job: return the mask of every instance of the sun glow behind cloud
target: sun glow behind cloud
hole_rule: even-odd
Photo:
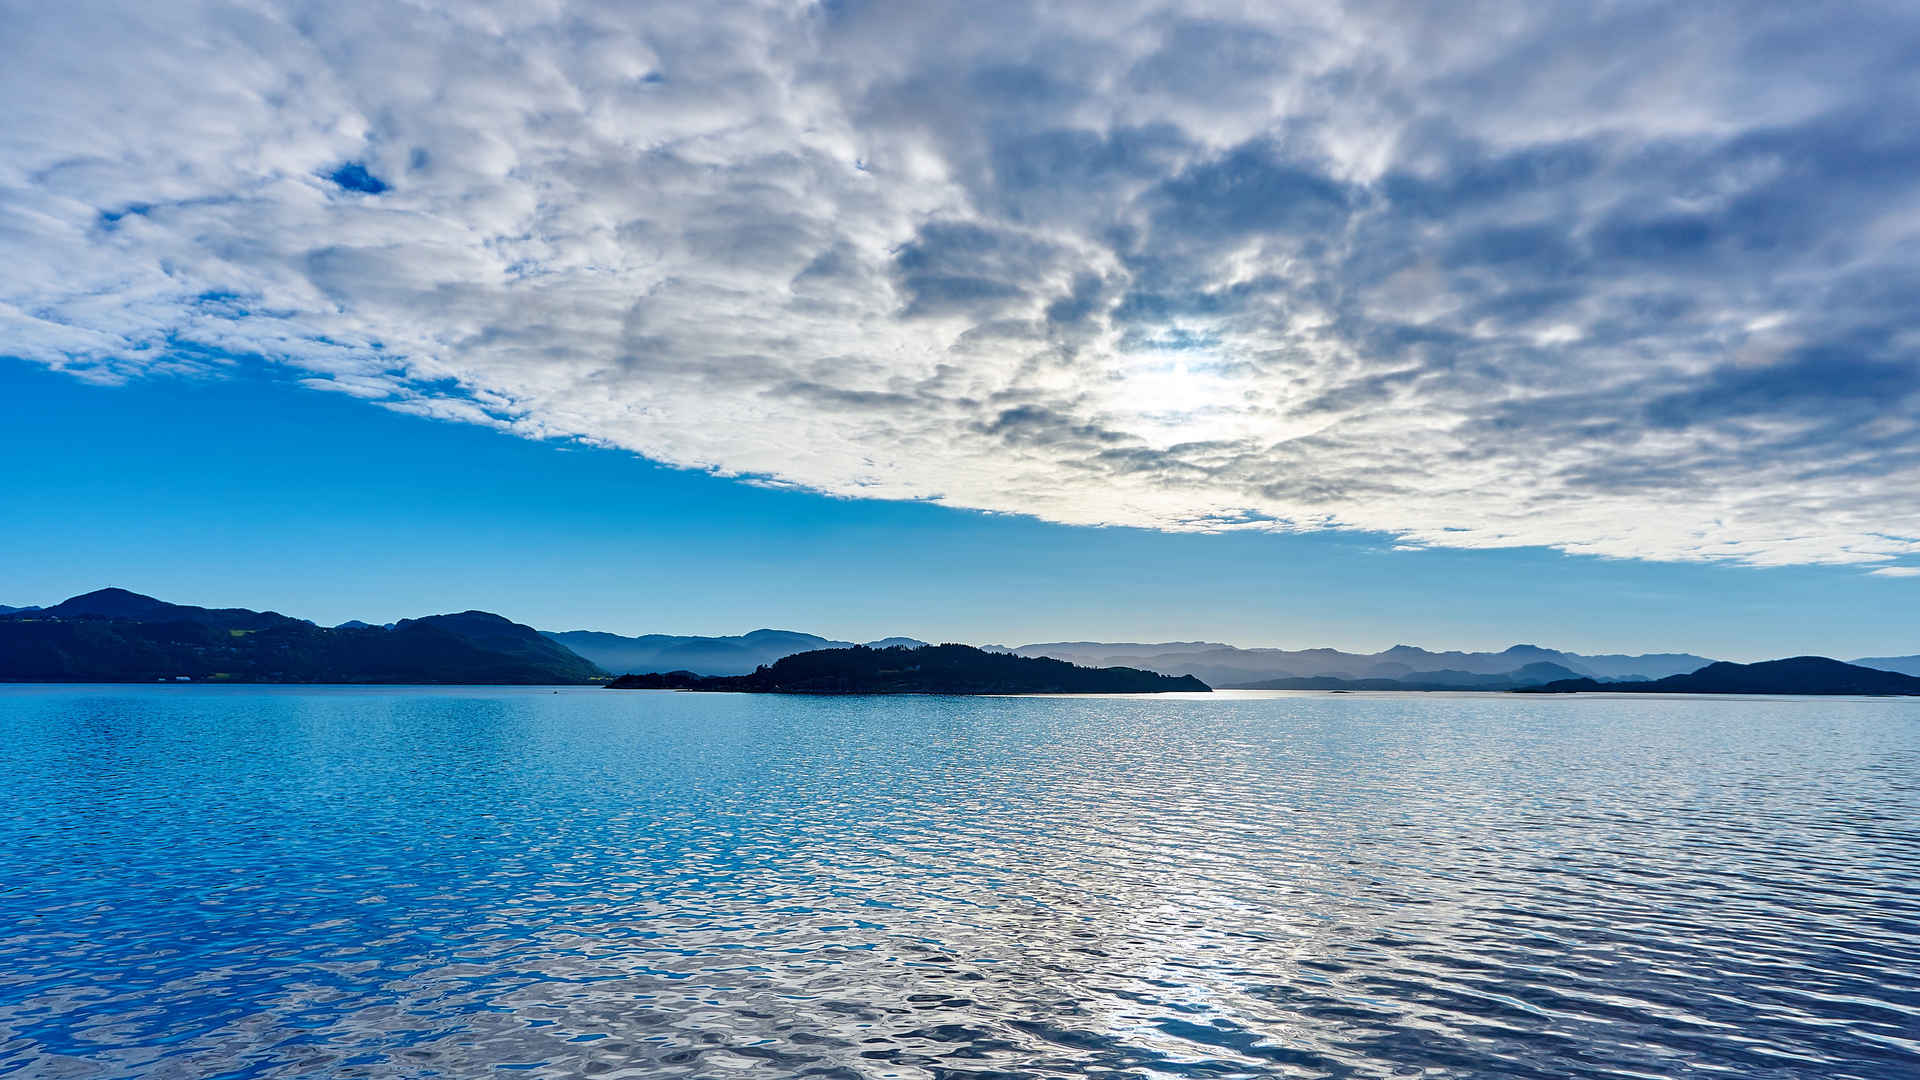
[[[1913,205],[1920,139],[1892,119],[1914,113],[1920,18],[1901,6],[1723,12],[1681,5],[1488,5],[1445,16],[1412,6],[1017,5],[662,4],[631,8],[557,1],[535,9],[512,5],[15,5],[0,68],[0,318],[8,351],[100,382],[176,371],[216,377],[238,361],[288,365],[310,384],[405,412],[623,447],[664,462],[861,497],[921,498],[1072,523],[1179,529],[1347,527],[1449,546],[1539,545],[1623,558],[1876,565],[1920,549],[1919,260]]]
[[[1244,386],[1205,361],[1155,356],[1141,362],[1123,363],[1115,373],[1114,382],[1101,413],[1110,417],[1113,426],[1163,449],[1177,444],[1239,437],[1261,426],[1261,416],[1245,408]]]

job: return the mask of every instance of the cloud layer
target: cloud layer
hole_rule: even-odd
[[[267,361],[388,408],[618,446],[672,464],[861,498],[924,499],[1075,524],[1384,531],[1415,545],[1526,546],[1644,559],[1877,564],[1920,550],[1920,219],[1920,17],[1910,5],[1514,4],[1185,4],[573,3],[1,3],[0,350],[102,381]]]

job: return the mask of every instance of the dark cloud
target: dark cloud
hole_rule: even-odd
[[[1132,436],[1078,420],[1068,414],[1043,405],[1028,404],[1002,410],[989,420],[973,422],[968,426],[974,431],[1007,446],[1075,454],[1094,453],[1105,455],[1125,452],[1112,450],[1115,445],[1138,442]]]
[[[1217,108],[1223,96],[1238,97],[1250,104],[1265,105],[1265,96],[1285,84],[1292,72],[1291,51],[1284,38],[1255,24],[1218,20],[1174,17],[1168,20],[1157,48],[1127,69],[1125,81],[1132,91],[1163,94]]]
[[[1727,365],[1715,369],[1686,389],[1658,396],[1645,405],[1648,423],[1669,429],[1761,418],[1785,418],[1820,424],[1854,425],[1883,415],[1900,416],[1914,399],[1920,399],[1920,355],[1894,360],[1873,359],[1840,344],[1799,349],[1781,363],[1757,365]]]
[[[1176,242],[1246,236],[1251,233],[1269,233],[1308,243],[1324,242],[1338,232],[1356,201],[1356,195],[1339,183],[1303,165],[1291,162],[1265,141],[1257,141],[1240,146],[1219,157],[1196,164],[1165,180],[1152,194],[1154,236]]]
[[[1061,256],[1050,243],[1004,229],[992,229],[965,222],[934,222],[921,227],[914,239],[894,254],[893,271],[907,303],[902,315],[906,317],[961,314],[984,318],[996,312],[1008,311],[1031,296],[1031,287],[1041,282]]]
[[[1570,276],[1579,270],[1584,260],[1581,252],[1563,227],[1541,223],[1495,224],[1469,230],[1453,238],[1442,255],[1441,263],[1451,269],[1472,268],[1492,268],[1504,272],[1525,274],[1534,281]]]
[[[1046,319],[1055,325],[1070,326],[1085,324],[1100,310],[1102,301],[1108,290],[1106,280],[1099,275],[1083,271],[1075,275],[1070,292],[1048,304],[1045,310]]]

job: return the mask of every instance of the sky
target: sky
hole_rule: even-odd
[[[276,608],[324,622],[483,606],[549,628],[717,633],[778,624],[843,637],[1196,639],[1279,645],[1684,649],[1724,657],[1920,652],[1920,645],[1920,196],[1920,13],[1909,4],[868,3],[0,3],[0,390],[4,407],[0,603],[43,603],[108,582],[184,601]]]

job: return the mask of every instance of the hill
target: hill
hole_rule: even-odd
[[[28,614],[37,619],[90,620],[117,620],[149,623],[172,622],[188,622],[225,629],[257,630],[293,623],[305,623],[271,611],[254,611],[246,609],[216,609],[174,604],[121,588],[110,587],[72,597],[59,604]]]
[[[329,629],[273,612],[205,608],[173,604],[122,589],[102,589],[42,610],[0,615],[0,682],[152,682],[184,677],[198,681],[321,683],[555,684],[587,683],[605,675],[594,665],[528,627],[490,613],[475,611],[405,620],[389,628],[362,626]]]
[[[1603,683],[1590,679],[1561,680],[1517,691],[1547,693],[1606,692],[1702,694],[1866,695],[1920,695],[1920,677],[1849,664],[1829,658],[1805,656],[1751,664],[1716,662],[1694,672],[1651,681],[1628,683]]]
[[[622,676],[607,685],[620,689],[667,689],[806,694],[982,694],[1207,692],[1208,686],[1191,676],[1173,677],[1126,667],[1088,668],[1049,658],[1030,658],[954,644],[877,648],[863,646],[823,649],[788,656],[743,676],[706,677],[688,671]]]
[[[1212,685],[1245,688],[1316,688],[1281,683],[1300,679],[1403,682],[1437,673],[1503,677],[1511,685],[1516,673],[1538,664],[1556,664],[1577,677],[1609,679],[1651,679],[1695,670],[1712,661],[1692,654],[1586,655],[1528,645],[1516,645],[1499,652],[1433,651],[1404,644],[1373,654],[1355,654],[1327,648],[1299,650],[1241,648],[1210,642],[1172,642],[1160,644],[1080,642],[1025,644],[1005,651],[1027,656],[1049,656],[1088,666],[1121,663],[1170,674],[1193,674]],[[1377,688],[1410,689],[1410,685]],[[1499,679],[1486,685],[1498,687]]]

